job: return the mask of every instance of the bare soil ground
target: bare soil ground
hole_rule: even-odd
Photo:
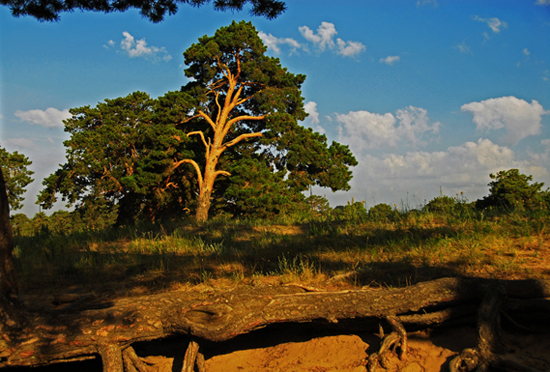
[[[229,372],[255,372],[259,371],[276,372],[360,372],[367,371],[366,362],[369,354],[378,350],[380,340],[375,336],[367,333],[332,335],[305,340],[281,343],[266,347],[252,347],[256,340],[260,345],[269,341],[264,339],[273,336],[272,343],[282,336],[282,330],[263,332],[244,341],[237,341],[228,349],[245,348],[241,350],[223,352],[212,356],[208,355],[208,346],[206,352],[206,369],[210,372],[218,371]],[[386,369],[380,368],[379,371],[398,372],[440,372],[449,370],[449,363],[459,352],[468,347],[476,347],[476,330],[471,327],[454,327],[439,331],[420,331],[409,334],[409,354],[403,362],[394,353],[386,355]],[[505,347],[509,358],[540,371],[550,370],[550,357],[547,352],[550,347],[550,338],[546,335],[525,335],[516,333],[505,335]],[[184,349],[174,356],[148,356],[145,360],[152,366],[154,371],[165,372],[180,371],[183,354]],[[299,338],[306,335],[295,334],[290,337]],[[293,332],[287,328],[286,332]]]

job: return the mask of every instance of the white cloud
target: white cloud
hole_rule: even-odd
[[[107,45],[103,45],[104,48],[109,49],[114,46],[115,46],[116,43],[112,40],[109,40],[107,43]]]
[[[534,3],[537,5],[545,6],[550,5],[550,0],[538,0]]]
[[[420,143],[423,136],[427,133],[437,133],[441,124],[438,122],[429,126],[427,112],[425,109],[410,106],[406,108],[398,110],[395,116],[391,113],[379,114],[366,111],[353,111],[346,114],[336,114],[336,120],[341,124],[338,128],[339,134],[339,141],[349,144],[353,152],[359,153],[366,149],[383,148],[397,148],[398,144],[404,142],[408,144],[415,145]]]
[[[295,52],[302,47],[297,41],[291,38],[277,38],[271,34],[267,34],[261,31],[257,33],[267,47],[272,50],[277,54],[279,54],[281,50],[280,49],[280,45],[288,45],[292,48],[291,53]]]
[[[359,42],[349,41],[344,41],[338,37],[337,41],[338,49],[337,53],[345,57],[352,57],[357,55],[366,50],[366,48],[363,44]]]
[[[478,102],[474,102],[466,104],[461,107],[461,111],[469,111],[474,115],[473,120],[478,130],[494,130],[503,129],[507,132],[503,139],[506,143],[511,145],[515,144],[527,136],[540,134],[541,130],[541,123],[542,115],[549,114],[549,111],[545,111],[538,101],[534,100],[530,103],[512,96],[507,97],[496,98]]]
[[[331,50],[335,50],[337,54],[339,54],[345,57],[353,57],[361,53],[366,50],[365,45],[359,42],[353,41],[348,41],[338,38],[334,42],[334,38],[337,33],[334,24],[323,21],[318,28],[316,33],[307,26],[303,26],[299,27],[299,31],[305,39],[314,44],[317,49],[322,52],[328,49]]]
[[[526,48],[524,48],[522,52],[523,52],[524,55],[528,58],[530,54],[529,50]]]
[[[380,63],[384,63],[387,65],[392,65],[400,60],[400,57],[398,56],[389,56],[385,58],[381,58],[379,61]]]
[[[63,120],[70,118],[72,116],[67,109],[61,111],[55,108],[51,107],[45,110],[34,109],[36,110],[23,111],[19,110],[13,114],[18,117],[23,121],[27,121],[31,124],[40,125],[45,127],[50,128],[64,127]]]
[[[461,53],[468,54],[472,54],[470,46],[466,44],[466,43],[465,39],[462,43],[455,45],[454,49],[455,48],[458,49]]]
[[[434,8],[437,7],[438,7],[439,4],[438,4],[437,0],[419,0],[416,2],[416,6],[419,7],[426,6],[432,4],[433,4]]]
[[[439,195],[441,186],[444,195],[453,196],[464,191],[464,196],[472,201],[488,195],[489,174],[517,167],[523,174],[533,175],[536,182],[545,182],[549,179],[547,158],[519,160],[513,150],[507,147],[497,145],[487,139],[480,139],[476,142],[466,142],[458,146],[453,146],[441,151],[413,151],[402,154],[388,153],[378,156],[367,154],[363,155],[355,153],[360,164],[353,169],[354,177],[351,182],[351,192],[328,195],[332,205],[343,204],[353,196],[360,200],[365,199],[369,207],[380,202],[400,205],[400,200],[407,201],[411,208],[417,207]]]
[[[312,101],[308,101],[304,106],[304,110],[308,113],[308,117],[305,122],[313,129],[318,132],[322,134],[326,133],[325,132],[325,129],[321,126],[320,125],[319,114],[317,110],[317,103]]]
[[[508,26],[506,22],[502,21],[495,17],[491,18],[481,18],[477,15],[472,17],[474,20],[486,23],[489,27],[494,33],[499,33],[501,30],[501,28],[507,28],[507,25]],[[485,33],[486,37],[488,37],[487,33],[486,35]]]
[[[299,31],[305,39],[313,43],[323,52],[327,47],[330,49],[334,48],[334,43],[333,38],[337,33],[334,24],[327,22],[323,21],[317,30],[317,35],[310,29],[306,26],[299,27]]]
[[[142,57],[156,61],[159,59],[166,61],[172,60],[172,56],[166,51],[165,47],[160,47],[150,46],[149,47],[144,38],[136,41],[132,35],[126,31],[124,31],[122,36],[126,37],[121,41],[121,48],[132,58],[138,57]]]

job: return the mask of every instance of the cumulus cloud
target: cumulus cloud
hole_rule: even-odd
[[[478,102],[474,102],[466,104],[461,107],[461,111],[469,111],[474,115],[473,120],[478,130],[482,130],[486,131],[504,129],[506,133],[503,139],[505,143],[512,145],[517,143],[522,139],[528,136],[541,134],[541,123],[542,115],[549,114],[549,111],[545,111],[538,101],[534,100],[530,103],[512,96],[507,97],[495,98]]]
[[[359,54],[364,51],[366,50],[366,48],[363,44],[359,42],[349,41],[344,41],[338,37],[337,42],[338,48],[337,53],[345,57],[352,57]]]
[[[51,107],[45,110],[34,109],[36,110],[23,111],[19,110],[13,114],[18,117],[22,120],[34,125],[40,125],[45,127],[50,128],[64,127],[63,120],[70,118],[72,116],[67,109],[61,111],[55,108]]]
[[[280,46],[283,45],[288,45],[292,48],[291,53],[295,52],[302,47],[297,41],[291,38],[277,38],[271,34],[267,34],[261,31],[257,33],[267,47],[277,54],[281,53]]]
[[[323,21],[317,30],[317,33],[314,33],[309,27],[305,26],[299,27],[299,31],[305,39],[313,43],[322,51],[323,51],[327,48],[331,49],[334,48],[334,43],[333,39],[337,32],[333,23],[325,22]]]
[[[326,50],[333,50],[337,53],[345,57],[353,57],[361,53],[367,49],[362,43],[354,41],[345,41],[339,38],[334,41],[334,38],[337,33],[334,24],[323,21],[315,32],[306,26],[299,27],[299,31],[306,40],[314,44],[317,49],[322,52]]]
[[[155,61],[161,59],[165,61],[168,61],[172,59],[172,56],[166,51],[165,47],[161,47],[149,46],[148,45],[144,38],[136,41],[134,37],[128,32],[124,30],[123,34],[124,38],[121,42],[121,49],[125,51],[131,58],[141,57]]]
[[[404,142],[411,145],[415,145],[420,143],[425,134],[430,133],[434,134],[438,133],[441,124],[437,122],[431,125],[429,123],[429,118],[425,109],[410,106],[406,108],[398,110],[395,116],[391,113],[379,114],[366,111],[353,111],[346,114],[337,114],[336,119],[340,124],[338,128],[339,134],[339,141],[348,143],[353,151],[359,153],[366,149],[385,148],[397,148],[398,144]]]
[[[378,61],[381,63],[383,63],[387,65],[392,65],[400,60],[400,57],[398,56],[389,56],[385,58],[382,58]]]
[[[317,103],[312,101],[308,101],[304,106],[304,110],[308,113],[308,117],[305,122],[307,124],[313,129],[318,132],[322,134],[326,133],[325,132],[325,129],[321,126],[320,125],[319,114],[317,110]]]
[[[495,17],[491,18],[482,18],[476,15],[477,16],[473,16],[474,20],[486,23],[489,27],[494,33],[499,33],[501,30],[501,28],[507,28],[507,25],[508,26],[506,22],[502,21]]]
[[[541,165],[540,160],[518,160],[514,151],[507,147],[498,145],[487,139],[480,139],[476,142],[466,142],[460,145],[449,147],[442,151],[412,151],[401,154],[397,153],[388,153],[377,156],[372,154],[356,155],[359,165],[353,169],[354,177],[351,182],[351,191],[331,198],[331,203],[344,203],[352,196],[367,200],[369,206],[382,202],[397,205],[408,198],[409,207],[417,207],[439,195],[441,187],[445,195],[453,196],[464,191],[464,197],[474,201],[488,194],[489,174],[507,169],[518,168],[522,173],[533,175],[537,182],[548,180],[547,163]]]

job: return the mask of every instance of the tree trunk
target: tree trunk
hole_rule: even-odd
[[[206,222],[208,220],[209,210],[211,203],[211,190],[200,190],[197,207],[196,214],[196,221],[200,223]]]
[[[11,224],[9,216],[9,204],[7,195],[6,184],[1,169],[0,170],[0,298],[4,299],[8,299],[12,298],[18,294],[18,289],[14,271],[12,255],[13,251],[13,236]]]
[[[197,222],[202,223],[208,220],[210,205],[211,207],[211,197],[213,190],[213,186],[217,175],[216,168],[219,156],[220,155],[215,155],[220,152],[216,144],[216,140],[210,149],[210,156],[206,160],[206,164],[204,172],[204,178],[200,188],[197,208],[196,213],[196,218]]]

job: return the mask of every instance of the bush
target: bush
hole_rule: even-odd
[[[541,191],[544,184],[540,183],[528,184],[532,180],[532,176],[527,176],[519,173],[519,169],[509,169],[511,170],[498,172],[497,175],[490,174],[490,177],[493,181],[488,184],[490,188],[490,195],[476,201],[475,205],[477,209],[495,208],[500,210],[509,211],[535,211],[547,206],[548,199],[548,191]]]
[[[457,199],[447,196],[441,195],[433,199],[424,207],[425,211],[436,213],[451,213],[454,209],[457,203]]]
[[[392,209],[390,205],[383,203],[381,203],[374,206],[369,209],[368,214],[369,218],[370,218],[377,221],[384,221],[393,220],[396,214],[396,212]]]

